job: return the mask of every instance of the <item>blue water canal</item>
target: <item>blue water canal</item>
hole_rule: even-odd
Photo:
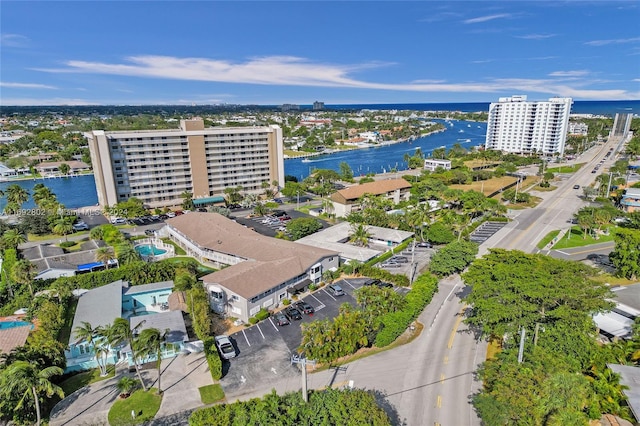
[[[33,188],[37,183],[41,183],[50,188],[53,193],[56,194],[58,201],[65,205],[66,208],[72,209],[90,206],[94,206],[98,200],[94,177],[93,175],[82,175],[72,177],[23,180],[8,182],[0,182],[0,190],[5,191],[9,185],[16,184],[28,190],[31,197],[33,193]],[[25,209],[30,209],[36,206],[31,198],[21,207]],[[6,197],[0,197],[0,214],[6,205]]]
[[[346,162],[354,172],[355,177],[371,173],[381,173],[390,172],[392,168],[401,171],[407,169],[407,164],[404,160],[405,153],[411,155],[415,152],[416,148],[420,148],[425,156],[430,156],[433,150],[442,146],[449,148],[458,142],[465,148],[470,149],[475,146],[484,144],[486,134],[487,122],[482,122],[447,120],[433,120],[446,126],[446,131],[436,133],[410,141],[394,144],[347,151],[310,158],[306,160],[299,158],[285,160],[285,174],[292,175],[299,179],[303,179],[311,174],[314,169],[330,169],[338,171],[340,162]]]

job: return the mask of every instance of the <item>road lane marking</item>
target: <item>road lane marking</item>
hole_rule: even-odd
[[[445,356],[443,360],[443,362],[445,365],[448,364],[448,360],[449,360],[448,356]]]
[[[439,395],[438,395],[436,403],[436,407],[439,408],[441,408],[442,404],[442,397]]]
[[[346,283],[354,289],[356,289],[356,287],[349,282],[349,281],[345,279],[344,282]]]
[[[443,384],[445,379],[445,377],[444,373],[441,373],[440,379],[440,383]]]
[[[452,349],[454,339],[457,332],[457,330],[461,323],[463,319],[462,313],[466,308],[466,306],[463,306],[463,307],[459,313],[458,312],[458,317],[452,331],[448,344],[448,349]]]
[[[259,325],[260,324],[256,324],[257,327],[263,339],[265,339],[265,337]]]
[[[338,301],[327,291],[325,291],[327,290],[323,288],[323,291],[331,298],[335,301]]]
[[[246,335],[245,330],[242,330],[242,332],[248,345],[251,346],[251,345]]]

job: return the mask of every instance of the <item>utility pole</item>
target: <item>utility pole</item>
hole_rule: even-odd
[[[307,364],[311,365],[315,367],[316,361],[314,360],[307,360],[303,353],[299,355],[294,353],[291,357],[291,364],[300,364],[302,372],[302,394],[303,400],[306,404],[308,401],[307,378],[307,372],[306,368]]]
[[[521,327],[521,336],[519,349],[518,356],[518,363],[522,363],[523,361],[524,346],[525,342],[525,337],[526,331],[524,327]]]
[[[606,197],[604,198],[609,198],[611,185],[612,181],[612,176],[613,172],[609,172],[609,180],[606,193]]]

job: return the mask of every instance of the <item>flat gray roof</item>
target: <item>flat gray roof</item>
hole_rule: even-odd
[[[628,387],[629,388],[623,391],[624,395],[626,396],[630,407],[636,421],[640,421],[640,367],[615,364],[610,364],[606,365],[613,371],[620,375],[620,384]]]
[[[162,281],[164,282],[159,282],[140,285],[127,287],[122,294],[129,295],[143,293],[151,291],[164,290],[162,289],[172,290],[174,286],[174,281]]]
[[[82,322],[88,322],[94,328],[101,326],[106,326],[113,323],[114,319],[121,317],[122,305],[122,293],[124,282],[120,280],[88,291],[80,296],[78,302],[72,326],[69,343],[70,345],[79,342],[75,332],[76,327],[82,326]]]
[[[620,304],[628,306],[636,311],[640,311],[640,283],[630,285],[612,288],[611,290],[615,293],[615,301]]]
[[[188,337],[182,313],[181,311],[168,311],[170,312],[165,312],[132,317],[129,319],[132,330],[142,322],[139,331],[146,329],[153,328],[159,329],[161,333],[167,330],[167,342],[175,343],[176,342],[183,342],[188,340]]]

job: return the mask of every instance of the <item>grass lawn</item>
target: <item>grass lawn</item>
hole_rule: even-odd
[[[75,313],[77,307],[78,299],[73,297],[70,301],[65,313],[64,323],[60,330],[58,334],[58,342],[68,342],[70,337],[71,330]]]
[[[184,249],[180,247],[174,242],[169,238],[164,238],[161,240],[165,243],[173,246],[175,250],[175,254],[181,256],[187,255]]]
[[[610,274],[604,273],[592,278],[593,280],[599,282],[617,286],[624,286],[634,284],[638,281],[636,280],[631,280],[624,278],[617,277]]]
[[[215,272],[217,270],[206,266],[199,263],[196,259],[186,256],[181,257],[177,257],[169,258],[162,261],[172,263],[179,264],[186,260],[193,261],[197,262],[197,276],[200,277],[209,273]]]
[[[560,232],[560,230],[556,230],[548,233],[537,245],[537,249],[542,249],[556,237]]]
[[[152,387],[149,391],[137,390],[129,397],[125,399],[118,399],[112,406],[109,412],[108,417],[109,425],[114,426],[135,425],[142,424],[154,418],[160,407],[162,396],[156,395],[157,389]],[[135,419],[132,419],[131,413],[132,409],[136,414]]]
[[[94,369],[76,374],[66,379],[60,384],[66,396],[92,383],[98,382],[109,378],[114,377],[115,370],[113,364],[106,367],[108,375],[104,377],[100,377],[100,372],[99,368]]]
[[[302,205],[294,210],[307,214],[309,214],[309,211],[314,208],[316,208],[319,206],[307,205]]]
[[[546,171],[554,173],[574,173],[578,171],[585,163],[577,163],[579,164],[569,165],[560,166],[558,167],[548,168],[544,171]]]
[[[474,190],[479,192],[483,192],[486,196],[498,190],[503,187],[513,183],[517,180],[515,177],[508,176],[504,176],[499,178],[494,178],[483,181],[475,181],[470,184],[461,184],[451,185],[449,188],[465,190],[463,191]]]
[[[533,190],[541,192],[548,192],[556,190],[558,188],[555,186],[551,185],[548,187],[543,187],[539,185],[537,185],[532,188],[532,190]]]
[[[527,203],[510,203],[506,206],[510,209],[518,210],[523,209],[531,208],[536,206],[538,203],[542,201],[542,199],[538,197],[532,196],[531,195],[531,200]]]
[[[609,235],[600,234],[596,240],[589,232],[585,237],[582,229],[576,226],[571,228],[570,234],[562,237],[553,247],[555,250],[567,248],[579,247],[611,241],[614,239],[613,233],[609,233]]]
[[[472,169],[476,167],[483,167],[488,165],[495,166],[499,165],[503,162],[502,161],[496,160],[497,161],[491,160],[474,159],[472,160],[466,161],[465,160],[464,165],[469,168]]]
[[[219,401],[225,398],[224,392],[220,384],[211,384],[213,385],[204,386],[199,388],[200,395],[201,397],[201,401],[205,404],[211,404]]]

